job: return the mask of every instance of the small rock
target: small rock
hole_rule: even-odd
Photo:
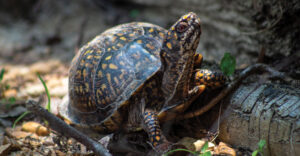
[[[28,137],[36,139],[40,138],[36,135],[37,134],[21,131],[12,131],[11,135],[15,138],[18,139],[22,139]]]
[[[230,147],[226,144],[222,142],[221,141],[217,147],[216,147],[214,152],[216,152],[213,154],[221,155],[226,154],[224,155],[232,156],[236,156],[236,151],[232,148]]]
[[[0,148],[0,155],[8,155],[8,154],[11,149],[11,144],[4,144],[6,145],[1,145]]]
[[[47,74],[52,72],[52,70],[54,70],[58,68],[59,66],[63,66],[62,65],[58,60],[51,60],[47,61],[42,61],[35,63],[32,65],[31,64],[30,71],[33,73]]]
[[[55,150],[55,154],[58,156],[66,156],[66,154],[58,150]]]
[[[47,128],[40,124],[36,122],[26,122],[26,123],[22,125],[22,129],[23,131],[35,133],[40,136],[44,136],[49,135],[50,131]]]
[[[42,83],[38,82],[40,83],[30,84],[28,82],[28,85],[27,83],[24,91],[26,95],[27,94],[34,97],[40,96],[45,91],[43,86]]]
[[[197,141],[193,143],[195,147],[196,150],[194,151],[201,151],[201,150],[204,145],[206,141],[202,140],[197,140]],[[213,143],[209,142],[208,143],[208,150],[212,151],[214,149],[215,145]]]
[[[17,95],[17,91],[14,89],[9,89],[4,92],[4,97],[8,98],[12,97],[16,97]]]
[[[8,112],[4,113],[0,113],[0,117],[3,118],[12,117],[16,117],[22,114],[26,111],[28,110],[24,107],[22,106],[18,106],[13,108]]]

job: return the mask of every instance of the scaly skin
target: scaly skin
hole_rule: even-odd
[[[202,61],[202,55],[195,53],[199,42],[201,33],[200,20],[195,13],[190,13],[183,16],[168,30],[152,24],[135,22],[117,26],[106,31],[81,48],[79,52],[74,58],[71,65],[69,76],[69,95],[70,101],[61,110],[61,114],[78,126],[89,127],[101,133],[112,133],[120,131],[129,131],[142,128],[148,133],[151,144],[158,151],[164,151],[168,149],[170,144],[163,135],[158,122],[161,116],[159,112],[166,113],[170,112],[174,114],[185,110],[195,98],[196,98],[202,93],[206,86],[216,85],[217,83],[213,77],[214,73],[210,73],[206,71],[198,70]],[[209,82],[213,79],[213,83]],[[221,76],[214,76],[220,78]]]

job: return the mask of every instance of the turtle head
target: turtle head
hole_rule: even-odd
[[[165,96],[169,96],[168,98],[169,100],[174,97],[176,97],[178,93],[182,97],[187,96],[188,90],[187,92],[188,87],[192,74],[194,58],[196,51],[200,38],[201,31],[200,20],[196,14],[191,12],[183,16],[168,30],[163,42],[163,45],[161,55],[161,59],[163,64],[162,68],[164,72],[162,84],[163,84],[162,88]]]
[[[165,48],[167,52],[167,53],[171,51],[180,54],[185,53],[192,50],[194,53],[198,45],[200,39],[201,29],[200,23],[200,19],[195,13],[191,12],[183,16],[168,30],[164,43]]]

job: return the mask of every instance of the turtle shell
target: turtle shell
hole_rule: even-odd
[[[160,58],[160,53],[164,37],[167,30],[155,25],[147,23],[140,23],[134,22],[117,26],[107,30],[82,47],[74,58],[71,65],[69,75],[69,101],[62,109],[62,115],[68,118],[73,123],[82,126],[86,126],[105,127],[108,131],[113,131],[119,128],[116,124],[112,125],[112,121],[118,125],[122,122],[121,118],[124,118],[122,111],[126,111],[128,106],[129,100],[132,95],[137,95],[144,83],[152,77],[158,72],[162,65]]]

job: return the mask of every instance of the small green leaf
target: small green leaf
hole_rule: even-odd
[[[129,12],[131,13],[129,13],[131,18],[135,18],[140,14],[139,11],[140,10],[134,9]]]
[[[264,140],[260,140],[258,144],[258,149],[259,151],[263,151],[264,146],[266,145],[266,141]]]
[[[252,156],[257,156],[258,152],[258,150],[256,150],[252,152]]]
[[[8,99],[9,103],[14,104],[16,102],[16,98],[15,97],[11,97]]]
[[[221,61],[220,65],[221,69],[226,76],[229,76],[233,74],[235,70],[236,66],[236,61],[234,57],[229,53],[225,53]]]
[[[2,67],[0,74],[0,81],[2,81],[4,76],[5,69],[3,68]]]
[[[206,152],[198,156],[211,156],[211,152],[209,151]]]
[[[208,148],[208,143],[207,140],[201,149],[201,153],[205,153],[205,152]]]
[[[45,82],[41,77],[39,73],[37,73],[38,78],[39,78],[43,85],[48,98],[48,103],[46,107],[46,108],[48,111],[49,113],[51,111],[51,107],[50,94],[47,87]]]
[[[10,89],[10,85],[8,84],[6,84],[5,87],[6,90]]]
[[[12,128],[15,128],[16,124],[23,118],[25,118],[23,117],[30,113],[30,111],[27,111],[25,112],[18,117],[14,122]]]

